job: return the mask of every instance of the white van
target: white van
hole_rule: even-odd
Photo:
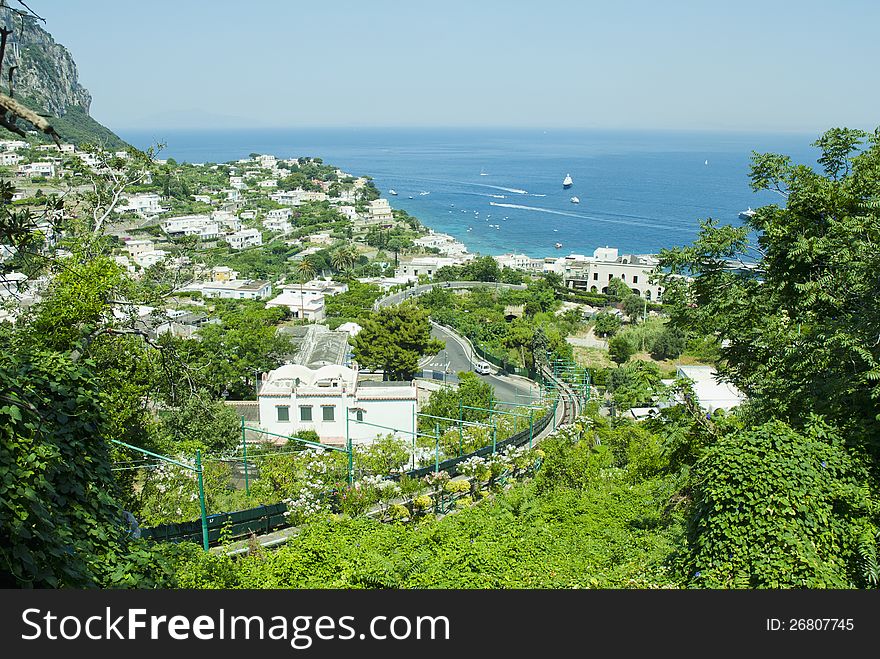
[[[474,371],[479,374],[491,374],[491,367],[489,363],[484,361],[479,361],[474,366]]]

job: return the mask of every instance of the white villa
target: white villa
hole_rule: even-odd
[[[416,257],[408,261],[400,261],[398,267],[395,271],[395,278],[415,280],[420,276],[433,276],[439,268],[446,266],[458,265],[464,263],[466,259],[459,257],[446,257],[424,256],[422,257]]]
[[[654,255],[638,255],[632,254],[619,256],[616,248],[596,248],[592,258],[581,255],[571,255],[557,260],[553,270],[562,275],[567,287],[603,293],[607,292],[607,284],[613,277],[622,280],[629,286],[632,292],[649,300],[661,300],[663,290],[661,286],[650,283],[650,277],[658,262]]]
[[[130,240],[126,242],[125,249],[132,258],[136,257],[143,253],[155,250],[155,245],[154,241],[146,239],[140,239],[138,240]]]
[[[19,155],[11,151],[7,151],[0,153],[0,166],[14,166],[18,164],[21,159]]]
[[[184,290],[196,290],[201,292],[204,297],[214,297],[228,299],[264,299],[272,294],[272,286],[270,282],[263,280],[243,280],[233,279],[229,280],[215,279],[214,281],[197,283],[187,286]]]
[[[32,163],[19,165],[17,171],[19,176],[25,177],[28,176],[43,176],[49,178],[55,177],[56,171],[55,164],[50,162],[36,162]]]
[[[143,268],[148,268],[164,260],[168,255],[168,251],[154,249],[153,250],[141,252],[137,255],[132,257],[132,259],[135,263]]]
[[[219,224],[211,219],[209,216],[201,215],[191,215],[165,219],[161,224],[162,229],[170,236],[181,235],[194,235],[204,240],[211,240],[219,238],[220,234]]]
[[[468,254],[466,246],[461,242],[450,235],[442,233],[437,233],[431,230],[428,235],[414,240],[413,244],[420,247],[438,249],[441,254],[445,256],[463,256]]]
[[[358,370],[338,365],[323,366],[315,370],[296,364],[286,364],[264,375],[258,396],[261,428],[280,435],[293,436],[304,430],[315,430],[323,443],[343,446],[349,437],[353,443],[368,444],[378,437],[395,431],[376,427],[381,426],[406,431],[411,428],[417,408],[417,390],[413,382],[358,382]]]
[[[159,214],[167,210],[161,207],[161,200],[160,195],[153,193],[134,194],[127,198],[126,203],[116,208],[120,212],[131,211],[148,215]]]
[[[298,319],[302,318],[312,322],[316,322],[324,319],[326,315],[325,308],[325,296],[323,292],[308,289],[304,287],[303,291],[291,289],[285,290],[275,298],[266,303],[266,307],[288,307],[292,317]]]
[[[258,229],[252,228],[247,229],[243,229],[234,233],[226,235],[224,238],[231,247],[238,250],[253,246],[257,246],[262,245],[262,234]]]
[[[325,201],[329,198],[325,192],[316,192],[303,190],[298,188],[298,189],[287,191],[280,191],[269,195],[272,200],[280,204],[290,206],[298,206],[307,201]]]
[[[393,220],[392,210],[387,199],[381,198],[369,201],[368,216],[364,220],[364,224],[378,224],[391,223]]]
[[[494,257],[500,268],[510,268],[530,272],[542,272],[544,268],[544,259],[533,258],[523,254],[510,253],[496,256]]]

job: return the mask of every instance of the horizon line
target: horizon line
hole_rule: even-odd
[[[114,132],[147,132],[154,131],[185,132],[244,131],[255,132],[289,130],[475,130],[514,130],[550,132],[557,131],[630,132],[716,133],[730,133],[811,134],[820,133],[835,126],[830,126],[824,129],[808,128],[699,128],[673,127],[610,127],[588,126],[555,126],[547,127],[528,125],[429,125],[393,125],[379,124],[367,125],[345,124],[311,125],[237,126],[166,126],[160,127],[138,126],[119,127],[111,128]]]

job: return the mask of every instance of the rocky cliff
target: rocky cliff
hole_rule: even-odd
[[[119,137],[89,116],[91,96],[87,90],[79,84],[76,63],[65,47],[55,42],[51,35],[43,29],[38,21],[17,15],[7,9],[0,7],[0,25],[13,32],[8,36],[0,83],[0,90],[9,94],[9,84],[8,73],[11,66],[16,67],[13,78],[15,98],[47,117],[65,141],[76,143],[90,142],[100,144],[110,148],[119,148],[125,144]]]

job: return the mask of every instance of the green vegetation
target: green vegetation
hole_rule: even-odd
[[[382,370],[384,380],[411,380],[418,369],[418,360],[426,354],[435,354],[443,348],[443,343],[431,337],[428,316],[426,312],[414,305],[402,305],[395,307],[383,308],[372,317],[365,320],[361,331],[352,339],[354,357],[363,368]]]

